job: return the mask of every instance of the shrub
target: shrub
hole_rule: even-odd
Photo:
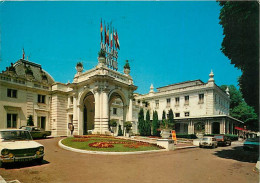
[[[116,127],[117,125],[117,120],[113,119],[112,118],[109,122],[109,125],[112,127]]]
[[[27,126],[34,126],[33,117],[32,115],[29,115],[27,122]]]
[[[144,112],[142,108],[141,108],[138,115],[138,129],[141,136],[145,135],[145,125],[144,116]]]
[[[153,136],[158,136],[159,137],[160,136],[160,132],[157,130],[159,127],[158,115],[157,111],[154,111],[153,114],[152,128],[153,130]]]
[[[131,129],[132,125],[133,124],[129,121],[126,121],[128,122],[125,122],[124,126],[125,126],[127,134]]]
[[[118,136],[122,136],[123,134],[122,130],[121,125],[119,125],[118,132]]]
[[[176,137],[179,138],[183,138],[192,139],[196,139],[197,138],[195,134],[176,134]]]
[[[145,125],[145,129],[143,130],[145,130],[145,134],[146,136],[150,136],[151,135],[151,131],[150,118],[150,114],[149,110],[147,110],[146,115]]]

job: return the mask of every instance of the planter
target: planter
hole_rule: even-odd
[[[160,134],[163,139],[168,139],[169,138],[171,134],[171,130],[169,129],[164,129],[160,132],[162,133]]]
[[[100,63],[105,64],[106,60],[106,58],[104,57],[98,57],[99,64]]]
[[[129,75],[130,71],[130,69],[128,68],[124,68],[124,73],[127,75]]]

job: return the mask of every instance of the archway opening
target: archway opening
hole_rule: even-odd
[[[95,101],[93,93],[89,92],[85,95],[83,102],[84,107],[83,112],[83,134],[87,134],[88,132],[88,130],[93,130],[94,128],[94,124],[95,108]]]
[[[205,131],[205,124],[202,122],[198,122],[194,124],[194,132],[195,134],[199,133],[203,133],[204,135]]]
[[[112,121],[116,121],[117,123],[117,127],[115,128],[111,128],[110,126],[110,130],[114,132],[116,135],[123,135],[124,131],[124,123],[126,115],[126,112],[124,108],[124,100],[123,100],[121,95],[115,92],[110,96],[109,101],[109,122]],[[121,133],[122,131],[122,134]]]
[[[218,122],[213,122],[212,125],[212,133],[215,134],[219,134],[220,132],[220,123]]]

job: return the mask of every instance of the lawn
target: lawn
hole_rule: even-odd
[[[63,144],[70,147],[78,149],[94,151],[117,152],[128,152],[141,151],[158,150],[163,149],[156,145],[138,141],[128,140],[121,139],[109,136],[91,135],[86,135],[82,136],[76,135],[73,137],[69,137],[62,140],[62,144]]]

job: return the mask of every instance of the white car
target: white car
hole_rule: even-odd
[[[209,147],[216,148],[218,145],[216,138],[209,136],[204,136],[199,143],[199,147]]]
[[[0,168],[4,163],[15,162],[19,162],[35,160],[39,163],[42,163],[44,155],[44,146],[32,140],[32,138],[30,134],[27,130],[15,129],[0,129]]]

